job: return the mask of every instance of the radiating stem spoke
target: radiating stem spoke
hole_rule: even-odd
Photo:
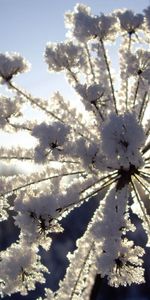
[[[106,65],[106,66],[108,73],[110,83],[112,94],[114,106],[116,114],[118,114],[118,112],[116,100],[114,88],[113,83],[112,77],[109,64],[105,48],[104,43],[102,39],[100,39],[101,46],[103,51],[104,58]]]
[[[148,219],[146,214],[145,209],[139,195],[134,183],[133,182],[131,179],[131,184],[133,188],[134,192],[135,195],[138,203],[140,207],[144,217],[145,221],[147,224],[149,230],[150,232],[150,224],[149,219]]]
[[[76,280],[75,284],[74,285],[73,289],[71,293],[70,300],[73,300],[73,298],[75,294],[77,287],[80,281],[80,279],[82,275],[82,274],[84,271],[86,265],[88,261],[92,251],[93,251],[94,242],[94,240],[91,244],[87,254],[83,261],[83,263],[81,267],[77,277]]]
[[[150,195],[150,191],[146,185],[135,175],[134,176],[137,180]]]
[[[145,93],[141,104],[141,108],[140,109],[138,118],[141,123],[142,123],[146,109],[147,106],[149,101],[148,93],[146,91]]]
[[[61,178],[63,177],[76,175],[85,174],[85,171],[75,171],[77,172],[72,172],[59,174],[43,178],[41,178],[38,180],[33,181],[26,184],[22,185],[10,190],[0,194],[0,198],[1,197],[5,196],[11,193],[13,193],[19,190],[23,189],[32,185],[38,184],[43,182],[46,181],[57,178],[61,177]]]

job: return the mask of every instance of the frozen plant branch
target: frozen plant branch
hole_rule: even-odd
[[[2,297],[19,292],[22,296],[36,288],[36,282],[45,283],[44,275],[49,272],[47,267],[42,264],[39,250],[40,246],[49,252],[54,234],[60,235],[64,229],[61,220],[87,201],[94,203],[98,200],[98,206],[92,217],[82,237],[77,240],[76,249],[73,254],[68,254],[69,266],[64,277],[59,283],[58,291],[52,291],[49,287],[45,291],[45,300],[89,300],[95,277],[98,273],[102,278],[107,276],[108,284],[115,287],[141,283],[145,281],[144,275],[143,256],[146,250],[135,244],[134,240],[128,238],[128,233],[136,231],[137,223],[133,224],[131,220],[132,212],[137,215],[147,236],[146,248],[150,246],[150,215],[145,199],[149,199],[150,165],[150,141],[149,137],[150,127],[149,113],[150,109],[150,53],[148,49],[150,25],[150,7],[144,10],[143,14],[135,14],[129,10],[117,10],[108,15],[93,15],[89,7],[83,4],[77,4],[72,12],[67,12],[65,16],[65,24],[68,30],[65,41],[60,43],[50,43],[46,45],[44,57],[50,72],[64,72],[68,82],[74,90],[80,104],[80,108],[76,108],[76,103],[67,100],[57,91],[49,100],[37,99],[27,92],[16,85],[14,81],[16,76],[29,69],[29,63],[17,53],[10,53],[0,54],[0,84],[8,86],[13,92],[13,98],[0,96],[0,124],[2,132],[13,134],[21,133],[28,135],[29,143],[27,150],[22,143],[7,149],[4,144],[0,149],[0,158],[2,163],[10,164],[13,160],[17,163],[25,162],[30,166],[24,174],[19,172],[12,176],[0,176],[0,218],[2,223],[10,218],[10,210],[13,210],[14,220],[14,225],[19,228],[19,235],[18,240],[10,245],[7,249],[0,252],[0,293]],[[118,64],[121,72],[112,69],[109,51],[114,51],[113,40],[118,46]],[[23,108],[27,102],[33,112],[33,119],[26,121]],[[43,123],[35,113],[36,109],[44,114]]]

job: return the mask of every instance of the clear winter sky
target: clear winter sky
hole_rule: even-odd
[[[65,91],[65,79],[59,75],[50,75],[47,71],[47,66],[43,60],[43,54],[47,41],[57,42],[64,41],[66,31],[64,25],[64,13],[69,10],[72,10],[76,3],[81,1],[71,0],[0,0],[0,52],[11,51],[19,52],[23,56],[32,63],[32,68],[30,73],[20,75],[16,78],[17,82],[30,91],[36,96],[42,96],[47,97],[51,95],[52,91],[58,90]],[[86,4],[92,8],[92,12],[98,14],[101,12],[108,13],[117,8],[127,8],[135,11],[136,12],[140,12],[150,4],[150,0],[83,0],[80,2]]]

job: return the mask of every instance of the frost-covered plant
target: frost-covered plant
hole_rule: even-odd
[[[110,15],[93,16],[89,7],[78,3],[72,12],[67,12],[65,16],[65,22],[68,29],[67,38],[64,43],[48,43],[45,52],[45,58],[49,71],[64,72],[70,84],[75,91],[75,96],[80,102],[80,110],[73,101],[66,100],[59,92],[55,93],[49,101],[34,97],[17,86],[13,81],[14,75],[26,71],[28,64],[19,54],[0,54],[0,72],[1,84],[6,84],[14,94],[14,98],[1,96],[0,107],[1,111],[0,124],[3,130],[10,133],[21,132],[26,132],[32,141],[29,149],[18,147],[9,148],[1,147],[0,152],[1,160],[9,161],[14,160],[20,161],[24,160],[32,162],[32,167],[27,174],[4,177],[0,178],[0,212],[1,222],[8,219],[10,210],[14,210],[14,224],[20,228],[20,234],[18,240],[7,249],[0,254],[0,289],[2,297],[17,292],[24,295],[30,290],[35,288],[35,282],[44,282],[44,272],[49,272],[41,263],[39,253],[39,247],[49,250],[52,241],[51,233],[58,233],[63,231],[61,220],[74,209],[87,201],[94,201],[94,196],[99,199],[99,204],[84,234],[77,242],[75,252],[68,254],[69,265],[64,278],[60,283],[58,291],[54,292],[47,288],[45,296],[45,300],[75,300],[88,299],[96,274],[107,277],[109,285],[116,286],[144,282],[144,275],[143,262],[144,249],[132,241],[129,233],[136,231],[136,225],[131,217],[132,212],[138,216],[147,235],[147,246],[150,246],[149,183],[150,173],[149,140],[150,124],[149,113],[150,53],[148,48],[150,29],[150,7],[146,8],[143,14],[136,14],[128,10],[123,11],[119,10],[115,11]],[[113,71],[110,57],[113,47],[118,54],[118,60],[117,71]],[[32,118],[24,118],[24,108],[26,104],[32,106]],[[43,113],[43,119],[37,115],[37,109]],[[102,192],[106,193],[101,201]]]

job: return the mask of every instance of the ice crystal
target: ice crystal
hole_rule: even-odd
[[[6,161],[27,161],[32,163],[33,171],[28,174],[22,174],[6,177],[2,176],[0,182],[1,191],[0,196],[0,213],[1,221],[8,220],[10,209],[15,211],[14,224],[20,228],[20,234],[17,241],[0,254],[0,292],[2,296],[18,292],[25,294],[35,288],[35,282],[44,283],[44,273],[48,270],[41,264],[38,252],[39,247],[49,250],[52,240],[51,233],[60,234],[63,230],[61,220],[74,209],[87,201],[99,200],[98,206],[84,234],[77,242],[75,253],[68,253],[69,266],[63,279],[60,283],[57,291],[46,289],[45,300],[74,300],[89,299],[96,274],[106,278],[111,286],[127,285],[144,282],[143,257],[145,250],[130,239],[130,232],[136,231],[136,225],[131,218],[132,211],[139,218],[147,237],[147,246],[150,246],[150,219],[148,207],[146,203],[149,196],[150,160],[149,154],[150,144],[149,138],[150,126],[149,112],[150,54],[148,47],[150,18],[149,14],[150,8],[145,9],[143,14],[136,14],[128,10],[118,10],[109,15],[92,16],[90,8],[82,4],[77,4],[72,12],[67,12],[65,16],[65,22],[68,32],[64,43],[47,43],[44,56],[50,72],[64,72],[70,85],[74,88],[78,100],[81,104],[79,109],[73,101],[68,101],[57,91],[49,101],[35,98],[29,93],[19,88],[12,80],[16,74],[26,71],[28,66],[25,60],[18,54],[0,54],[0,74],[1,84],[5,84],[16,94],[12,99],[1,96],[0,111],[1,109],[0,124],[2,129],[10,133],[19,132],[27,132],[32,141],[30,149],[25,149],[22,145],[7,149],[0,147],[0,159]],[[24,119],[22,107],[25,103],[32,106],[33,111],[38,108],[43,113],[45,118],[44,122],[40,122],[38,117],[28,121]],[[115,40],[121,45],[118,51],[118,63],[121,73],[113,72],[109,53],[110,45],[113,52],[113,44],[109,43]]]

